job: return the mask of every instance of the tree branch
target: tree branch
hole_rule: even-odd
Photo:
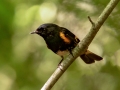
[[[89,45],[92,41],[99,30],[100,28],[108,17],[113,10],[120,0],[111,0],[101,14],[98,18],[98,19],[95,24],[94,22],[93,22],[89,16],[88,17],[89,21],[91,22],[92,26],[90,30],[90,31],[80,43],[81,44],[77,45],[73,51],[73,53],[74,57],[70,55],[68,55],[68,57],[64,60],[63,61],[58,67],[52,75],[41,89],[42,90],[50,90],[57,81],[65,71],[72,63],[75,59],[83,53],[84,53],[84,52],[88,47]]]

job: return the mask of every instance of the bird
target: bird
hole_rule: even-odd
[[[59,26],[56,24],[50,23],[46,23],[41,25],[34,31],[30,33],[33,34],[37,34],[42,37],[45,41],[48,48],[49,49],[51,50],[56,54],[60,56],[61,56],[62,60],[61,59],[60,63],[63,61],[64,57],[65,54],[68,53],[70,53],[74,58],[72,51],[78,44],[80,42],[79,38],[74,35],[71,31],[66,28]],[[80,54],[81,59],[87,64],[91,64],[95,62],[95,61],[99,61],[103,59],[102,57],[88,50],[86,50],[81,56]]]

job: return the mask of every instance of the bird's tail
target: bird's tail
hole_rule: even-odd
[[[95,60],[98,61],[102,60],[103,58],[93,53],[88,50],[85,52],[85,53],[80,56],[85,63],[90,64],[95,62]]]

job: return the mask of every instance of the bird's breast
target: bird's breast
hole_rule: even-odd
[[[58,56],[63,56],[67,54],[68,52],[68,50],[62,51],[59,50],[58,52],[57,50],[56,54],[60,55]]]

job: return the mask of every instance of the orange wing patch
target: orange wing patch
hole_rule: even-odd
[[[70,43],[71,42],[65,35],[63,32],[60,32],[60,37],[65,41],[63,42]]]

